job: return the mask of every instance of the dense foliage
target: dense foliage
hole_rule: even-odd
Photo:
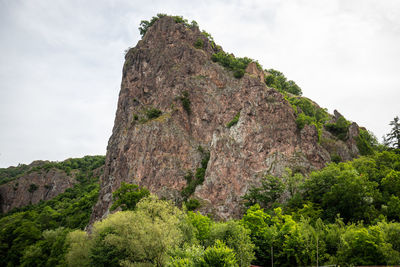
[[[104,156],[87,156],[80,159],[70,159],[60,163],[51,163],[62,169],[69,167],[79,172],[80,183],[77,184],[51,200],[11,211],[6,214],[1,214],[0,225],[0,266],[53,266],[64,263],[64,256],[66,249],[64,242],[67,234],[72,229],[83,229],[88,223],[92,208],[98,197],[99,186],[97,177],[93,177],[92,171],[100,165],[104,165]]]
[[[247,67],[249,63],[253,61],[252,59],[246,57],[242,58],[236,57],[221,50],[221,51],[218,52],[212,55],[212,61],[217,62],[226,68],[232,71],[233,71],[234,77],[239,78],[243,77],[245,70]]]
[[[163,14],[157,14],[157,16],[153,16],[151,20],[150,21],[144,20],[143,19],[140,23],[139,31],[142,37],[143,37],[151,26],[153,26],[156,21],[158,21],[158,19],[168,16],[169,15]],[[195,21],[193,21],[189,24],[187,19],[185,19],[181,16],[170,16],[168,17],[172,17],[176,23],[181,23],[185,26],[190,28],[191,27],[197,26],[197,22]]]
[[[0,266],[226,266],[247,266],[254,264],[262,266],[367,265],[400,265],[400,179],[399,120],[397,116],[391,123],[392,130],[386,137],[386,146],[380,146],[372,134],[362,128],[356,142],[362,156],[349,162],[342,162],[338,159],[324,168],[305,175],[299,171],[287,169],[282,177],[265,175],[258,186],[251,186],[243,198],[243,214],[241,220],[218,221],[194,211],[202,203],[190,197],[197,186],[203,183],[210,156],[208,151],[198,147],[201,158],[200,166],[194,171],[189,170],[185,177],[187,184],[181,193],[185,203],[182,209],[149,193],[147,189],[135,185],[123,183],[113,194],[114,203],[110,210],[121,210],[94,224],[91,234],[83,231],[88,222],[93,206],[98,198],[99,185],[94,170],[104,165],[104,156],[97,156],[71,159],[61,162],[45,162],[34,167],[23,165],[14,168],[0,169],[0,182],[13,180],[27,172],[48,171],[54,167],[78,178],[79,183],[51,200],[11,211],[0,216]],[[292,81],[287,81],[283,74],[274,70],[269,70],[270,75],[266,76],[266,84],[279,90],[294,109],[300,131],[307,124],[315,125],[319,132],[324,128],[339,140],[346,140],[350,123],[343,117],[332,120],[326,111],[300,95],[302,90]],[[221,51],[213,55],[213,60],[234,72],[235,77],[240,78],[251,59],[236,57]],[[160,18],[166,15],[159,14],[150,21],[142,21],[140,31],[142,35]],[[143,112],[146,120],[155,119],[163,113],[159,110],[152,108]],[[183,91],[181,98],[183,108],[191,114],[189,95]],[[189,24],[181,17],[174,17],[175,21],[189,27],[195,23]],[[227,127],[235,125],[241,116],[238,112]],[[31,184],[29,191],[36,191],[36,185]],[[200,48],[205,44],[198,42],[194,45]]]
[[[110,209],[110,210],[114,210],[118,208],[121,208],[121,210],[134,210],[136,206],[137,203],[144,197],[149,196],[150,192],[145,188],[139,188],[139,186],[134,184],[129,184],[122,182],[120,187],[115,191],[113,193],[113,200],[114,200],[113,204]]]
[[[18,166],[14,167],[14,166],[6,168],[0,168],[0,184],[3,184],[13,180],[17,178],[31,168],[29,165],[23,164],[19,164]]]
[[[283,92],[287,92],[298,96],[302,95],[302,91],[301,89],[294,81],[290,80],[288,81],[286,77],[285,77],[283,73],[273,69],[270,69],[265,71],[269,74],[265,77],[265,84],[276,89],[279,91]]]

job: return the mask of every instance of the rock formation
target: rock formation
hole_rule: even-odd
[[[36,204],[43,200],[43,201],[51,199],[62,193],[67,189],[73,187],[77,182],[73,175],[67,175],[64,171],[54,168],[45,171],[44,169],[25,173],[20,177],[14,180],[0,186],[0,208],[2,213],[6,213],[14,208],[22,207],[31,204]]]
[[[318,141],[318,133],[315,126],[307,125],[300,131],[296,124],[296,115],[292,107],[279,92],[272,88],[268,88],[263,81],[264,73],[257,71],[257,64],[249,64],[246,75],[239,79],[235,78],[232,72],[211,60],[212,54],[216,52],[212,43],[195,27],[187,27],[181,23],[177,23],[170,17],[162,17],[152,26],[134,48],[130,49],[126,54],[120,93],[113,132],[108,144],[104,174],[101,178],[101,188],[98,202],[94,208],[91,221],[100,219],[107,215],[112,202],[112,192],[116,190],[122,182],[134,183],[144,186],[157,195],[180,202],[182,198],[181,192],[187,185],[186,174],[199,168],[205,153],[209,152],[210,156],[206,169],[203,183],[197,186],[192,197],[199,199],[202,204],[200,209],[205,212],[210,212],[222,219],[239,216],[241,209],[241,198],[252,185],[257,185],[265,174],[281,175],[287,166],[305,173],[321,168],[330,160],[330,149],[336,149],[339,142],[343,149],[343,158],[354,156],[345,142],[337,141],[324,148]],[[204,40],[203,48],[195,48],[194,43],[199,39]],[[227,128],[227,124],[238,114],[238,122]],[[325,138],[335,139],[324,130]]]

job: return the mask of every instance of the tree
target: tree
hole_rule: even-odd
[[[121,187],[114,192],[113,195],[114,202],[112,206],[111,205],[111,210],[115,210],[120,206],[123,211],[128,210],[134,210],[136,206],[137,203],[144,197],[149,196],[150,192],[145,188],[139,188],[139,186],[134,184],[129,184],[122,182]]]
[[[391,129],[390,133],[386,134],[386,137],[384,137],[384,144],[389,147],[395,148],[396,149],[400,149],[400,121],[398,116],[396,116],[393,121],[392,121],[388,124],[392,126],[392,131]]]
[[[238,266],[235,258],[235,254],[233,250],[225,245],[223,241],[217,240],[214,246],[210,247],[207,248],[204,252],[203,257],[203,261],[201,265],[206,267],[210,266],[211,267],[222,267],[229,266],[233,267]]]
[[[170,202],[159,200],[154,196],[150,196],[141,200],[134,211],[123,211],[112,214],[102,221],[96,222],[93,227],[93,231],[90,236],[79,230],[69,233],[70,249],[67,255],[67,261],[70,266],[130,266],[133,264],[141,264],[141,266],[152,263],[152,266],[164,266],[168,258],[168,252],[184,242],[184,234],[182,230],[182,223],[185,222],[185,214],[172,204]]]
[[[261,180],[261,187],[251,187],[248,192],[242,197],[245,201],[244,205],[247,207],[253,206],[254,204],[258,204],[263,207],[271,207],[281,196],[285,189],[285,185],[280,178],[270,175],[265,175]]]

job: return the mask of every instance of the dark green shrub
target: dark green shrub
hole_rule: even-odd
[[[190,115],[191,111],[191,107],[190,106],[191,102],[189,98],[189,94],[188,91],[183,91],[181,96],[180,97],[181,102],[184,109],[187,113],[188,114]]]
[[[194,175],[192,171],[188,171],[186,175],[184,177],[187,182],[187,184],[185,188],[181,191],[181,195],[186,199],[191,195],[193,194],[197,186],[198,185],[202,184],[204,181],[205,174],[210,157],[210,153],[209,152],[204,150],[200,145],[198,149],[201,154],[202,154],[201,167],[197,168],[195,173]]]
[[[195,43],[195,45],[194,43],[195,48],[202,49],[204,47],[204,43],[203,39],[199,38],[198,38]]]
[[[227,123],[226,127],[229,128],[237,124],[239,120],[240,116],[240,112],[239,111],[231,121]]]
[[[138,185],[134,184],[129,184],[122,182],[120,188],[113,192],[113,198],[114,202],[110,209],[110,210],[114,210],[118,208],[120,206],[122,210],[134,210],[136,206],[136,205],[141,199],[150,195],[150,191],[145,188],[140,188]]]
[[[334,153],[330,155],[331,159],[332,162],[337,163],[341,162],[342,160],[342,158],[336,153]]]
[[[312,123],[313,122],[313,118],[304,114],[305,113],[299,113],[296,119],[296,123],[299,130],[303,129],[305,125],[308,125]]]
[[[275,80],[273,75],[269,75],[265,77],[265,82],[267,86],[272,86],[274,82],[274,80]]]
[[[280,91],[288,92],[295,95],[302,95],[302,91],[300,87],[293,81],[291,80],[287,81],[287,79],[283,74],[283,73],[273,69],[268,69],[270,70],[265,70],[271,74],[265,77],[265,81],[266,85],[274,88]]]
[[[209,247],[204,251],[202,263],[201,267],[202,266],[213,267],[238,266],[233,249],[230,248],[226,246],[224,242],[217,240],[214,246],[210,247]]]
[[[242,198],[245,201],[244,204],[247,208],[248,207],[258,204],[262,207],[269,207],[279,199],[285,189],[285,185],[282,181],[281,178],[270,175],[265,175],[261,180],[261,187],[251,187],[249,190]]]
[[[157,14],[157,16],[153,16],[151,20],[150,21],[144,20],[143,19],[140,23],[139,32],[140,30],[140,35],[143,37],[149,28],[160,18],[167,16],[166,14]]]
[[[133,117],[133,118],[136,122],[139,118],[137,114],[134,114]]]
[[[212,59],[213,61],[218,63],[228,69],[234,72],[234,76],[237,78],[241,78],[244,74],[247,67],[249,63],[253,61],[252,59],[246,57],[242,58],[237,58],[230,54],[220,51],[218,52],[212,55]]]
[[[146,111],[146,115],[149,120],[159,117],[162,113],[163,112],[156,108],[151,108],[147,110]]]
[[[154,25],[154,23],[160,19],[160,18],[168,16],[169,15],[163,14],[157,14],[157,16],[153,16],[151,20],[150,21],[144,20],[141,21],[140,24],[139,30],[142,37],[143,37],[149,28]],[[168,17],[172,17],[176,23],[181,23],[186,27],[190,28],[198,25],[196,21],[193,21],[189,24],[187,19],[185,19],[181,16],[170,16]]]
[[[30,184],[28,191],[31,193],[32,193],[38,189],[38,186],[35,184]]]
[[[342,116],[340,117],[339,117],[335,123],[329,123],[325,124],[325,128],[334,135],[341,140],[345,141],[347,137],[348,127],[349,129],[350,123]]]
[[[243,69],[237,69],[239,70],[235,70],[234,73],[234,77],[239,79],[244,76],[245,72]]]
[[[374,147],[375,149],[378,145],[378,142],[375,136],[371,133],[365,130],[361,129],[360,130],[359,135],[356,139],[356,143],[359,151],[361,155],[372,155],[374,152]]]
[[[191,198],[190,200],[189,198],[189,200],[185,202],[185,205],[188,211],[192,211],[198,208],[199,206],[200,208],[200,204],[199,200]]]

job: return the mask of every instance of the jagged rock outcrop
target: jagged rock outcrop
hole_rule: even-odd
[[[210,153],[203,184],[196,187],[194,197],[202,200],[202,211],[213,212],[218,218],[226,218],[238,216],[241,210],[240,199],[251,186],[259,183],[261,177],[267,173],[278,175],[282,174],[287,166],[305,172],[321,168],[330,160],[330,152],[318,143],[318,132],[314,125],[306,125],[301,131],[297,128],[295,111],[279,92],[266,86],[263,80],[264,73],[257,70],[256,64],[250,64],[244,77],[236,79],[230,71],[211,61],[211,57],[215,50],[206,37],[195,27],[189,28],[167,16],[158,20],[147,32],[142,40],[126,54],[117,111],[112,135],[108,144],[105,168],[101,181],[101,188],[98,202],[94,208],[91,221],[95,221],[107,215],[112,201],[112,192],[118,188],[122,182],[135,183],[149,188],[151,192],[178,202],[182,200],[181,191],[187,184],[185,174],[200,167],[203,156],[199,146]],[[204,47],[200,49],[195,48],[194,44],[200,37],[204,42]],[[236,124],[231,127],[226,126],[240,111],[240,115]],[[161,110],[161,116],[154,119],[149,112]],[[183,105],[184,100],[191,105]]]
[[[44,169],[25,173],[20,177],[14,180],[0,186],[0,208],[2,213],[5,213],[15,208],[26,206],[30,204],[36,204],[43,200],[43,201],[51,199],[62,193],[67,189],[73,187],[77,182],[73,175],[67,175],[64,171],[54,168],[47,170]],[[31,165],[35,167],[35,164]]]

